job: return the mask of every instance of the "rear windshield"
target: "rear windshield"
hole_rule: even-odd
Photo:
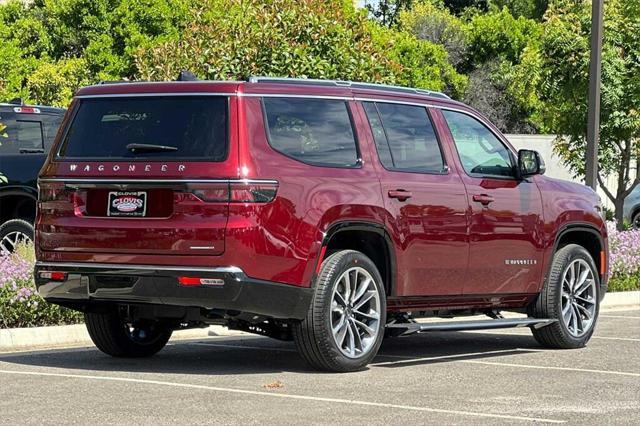
[[[82,100],[67,133],[58,155],[67,158],[102,159],[120,158],[135,159],[188,159],[204,161],[224,161],[227,155],[228,101],[226,97],[210,96],[191,97],[173,96],[163,97],[129,97],[116,98],[108,97]]]
[[[42,114],[19,114],[0,111],[0,154],[39,153],[44,152],[45,147],[44,143],[47,138],[47,133],[53,133],[57,128],[52,130],[47,126],[52,119],[57,118]]]

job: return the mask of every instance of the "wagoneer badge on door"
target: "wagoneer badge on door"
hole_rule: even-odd
[[[144,216],[146,211],[146,192],[141,191],[139,192],[109,192],[109,199],[107,216]]]

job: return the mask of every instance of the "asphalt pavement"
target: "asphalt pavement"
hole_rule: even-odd
[[[602,312],[595,335],[586,348],[575,350],[545,350],[538,345],[526,328],[472,332],[438,332],[385,340],[379,355],[367,371],[345,374],[320,373],[309,369],[296,352],[292,343],[251,336],[215,337],[193,341],[173,341],[155,357],[147,359],[113,359],[90,347],[72,348],[0,354],[0,424],[236,424],[522,424],[534,422],[581,424],[640,424],[640,310]]]

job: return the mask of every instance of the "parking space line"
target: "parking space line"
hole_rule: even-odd
[[[614,315],[600,315],[600,317],[605,318],[614,318],[633,319],[640,319],[640,317],[638,316],[632,316]]]
[[[464,331],[464,333],[490,334],[496,335],[519,336],[531,336],[531,334],[527,332],[510,332],[506,331],[484,330],[478,330],[474,331]],[[619,341],[640,342],[640,338],[626,338],[620,337],[598,336],[592,336],[591,339],[602,340],[614,340]],[[552,351],[555,349],[548,349]]]
[[[269,397],[274,398],[310,401],[385,408],[410,411],[427,412],[454,415],[535,422],[541,422],[558,424],[567,422],[563,420],[517,416],[467,411],[441,409],[425,407],[367,401],[300,395],[249,390],[183,383],[121,377],[84,375],[25,371],[0,370],[0,374],[34,376],[103,381],[147,384],[214,391],[227,393]]]
[[[626,372],[607,370],[602,370],[586,369],[566,367],[546,366],[539,366],[524,364],[507,363],[487,361],[465,360],[454,361],[454,362],[478,364],[514,367],[520,368],[549,370],[568,371],[602,374],[636,377],[640,377],[640,373]]]
[[[540,350],[533,350],[517,348],[511,349],[480,352],[465,353],[459,354],[438,356],[432,357],[425,357],[421,358],[401,355],[390,355],[379,353],[376,357],[389,358],[402,359],[402,361],[395,361],[376,363],[371,365],[380,366],[387,366],[434,361],[443,360],[459,361],[458,358],[475,357],[487,355],[494,355],[518,352],[540,352]]]

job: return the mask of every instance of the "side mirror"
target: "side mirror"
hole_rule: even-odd
[[[533,150],[522,149],[518,151],[518,172],[520,178],[524,178],[535,175],[541,175],[545,173],[546,169],[544,161],[538,152]]]

